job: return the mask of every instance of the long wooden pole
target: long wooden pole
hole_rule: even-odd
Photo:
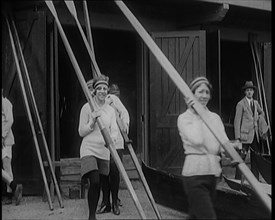
[[[186,100],[187,105],[195,111],[200,117],[222,146],[229,155],[230,155],[231,159],[237,162],[239,168],[253,188],[258,196],[264,204],[271,214],[271,199],[264,191],[262,187],[250,170],[246,165],[234,148],[231,143],[224,139],[222,135],[221,136],[221,131],[214,127],[210,119],[206,116],[205,111],[202,105],[197,101],[189,88],[174,67],[160,49],[151,37],[146,31],[140,23],[126,6],[123,1],[114,1],[138,33],[145,43],[164,69],[168,75],[178,88],[184,96]]]
[[[64,207],[60,191],[55,174],[52,163],[52,160],[49,152],[48,145],[46,140],[44,131],[39,114],[37,106],[32,88],[28,71],[24,57],[20,44],[18,35],[16,27],[14,23],[13,19],[11,19],[12,25],[15,35],[15,42],[18,48],[20,58],[24,69],[23,73],[25,73],[26,81],[27,88],[29,88],[32,106],[33,106],[35,115],[38,122],[38,125],[42,136],[43,144],[46,154],[50,169],[50,171],[54,184],[57,195],[61,209],[62,208]]]
[[[85,22],[86,32],[90,47],[94,55],[95,58],[95,53],[94,51],[92,35],[90,21],[88,10],[87,4],[86,0],[83,0],[83,4],[84,16]],[[91,64],[93,76],[94,78],[96,75],[96,71],[92,63]]]
[[[53,210],[53,206],[47,181],[45,171],[44,169],[40,151],[36,134],[29,106],[25,89],[21,71],[18,58],[17,55],[15,46],[10,27],[7,16],[6,19],[9,34],[12,48],[13,53],[16,65],[21,88],[26,109],[32,132],[35,146],[38,158],[41,171],[43,179],[44,184],[46,189],[46,192],[50,209],[51,210]]]
[[[87,86],[84,78],[80,68],[74,55],[60,22],[53,4],[52,1],[45,0],[45,2],[49,9],[53,15],[56,21],[57,26],[62,39],[69,56],[70,59],[72,63],[81,86],[92,111],[96,110],[96,106],[89,90]],[[101,117],[98,117],[97,122],[104,139],[106,144],[107,144],[111,154],[123,178],[132,197],[135,204],[142,219],[146,219],[146,218],[145,214],[137,197],[129,179],[121,161],[115,147],[111,137],[108,131],[104,125],[102,120]]]
[[[77,14],[75,6],[73,1],[65,1],[65,3],[68,9],[72,15],[76,22],[77,26],[79,30],[85,45],[91,60],[96,73],[102,74],[100,72],[100,70],[97,64],[94,53],[91,49],[81,25],[77,17]]]

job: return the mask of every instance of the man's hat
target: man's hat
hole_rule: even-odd
[[[251,88],[255,90],[256,89],[258,88],[252,84],[254,83],[251,81],[246,81],[244,87],[243,85],[242,89],[245,90],[249,88]]]

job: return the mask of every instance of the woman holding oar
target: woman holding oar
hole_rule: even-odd
[[[107,148],[99,127],[95,120],[100,116],[106,128],[107,128],[114,143],[116,143],[119,130],[116,121],[115,110],[105,102],[108,90],[108,83],[109,79],[106,75],[101,75],[92,80],[88,81],[87,85],[90,91],[94,93],[94,100],[98,110],[92,112],[88,103],[84,104],[81,110],[79,124],[79,135],[83,138],[80,149],[81,165],[81,172],[82,178],[88,178],[90,184],[88,192],[89,220],[96,219],[95,215],[100,193],[100,184],[105,185],[108,181],[110,153],[109,149]]]
[[[215,198],[217,180],[221,173],[220,156],[221,152],[224,152],[220,144],[198,115],[193,109],[189,108],[178,117],[178,121],[177,123],[180,135],[183,142],[183,146],[185,150],[186,157],[182,171],[182,175],[184,176],[184,188],[188,198],[189,212],[190,219],[216,219],[216,215],[213,204],[214,196]],[[224,139],[228,140],[221,118],[215,113],[208,110],[207,105],[211,97],[211,91],[212,87],[208,80],[204,77],[196,77],[191,83],[189,87],[200,104],[205,108],[207,117],[210,118],[215,127],[219,129]]]

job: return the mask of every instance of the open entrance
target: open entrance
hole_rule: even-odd
[[[102,74],[109,76],[109,82],[118,84],[120,88],[121,92],[120,98],[130,114],[130,122],[129,137],[133,142],[133,147],[136,148],[137,138],[137,88],[138,84],[137,80],[137,38],[135,34],[130,32],[99,29],[93,30],[93,40],[96,60]],[[60,126],[60,158],[68,158],[79,157],[79,151],[81,142],[81,138],[78,133],[79,117],[80,111],[83,105],[86,101],[85,97],[61,38],[59,38],[58,58],[59,62],[59,104]],[[64,29],[86,81],[92,78],[91,65],[91,61],[80,34],[77,28],[72,26],[66,26]]]
[[[242,89],[241,89],[245,82],[245,81],[252,80],[255,82],[253,78],[253,65],[252,56],[249,44],[249,42],[245,42],[225,41],[221,40],[221,83],[220,87],[221,93],[221,104],[220,102],[221,110],[221,117],[227,129],[227,134],[230,140],[235,139],[234,134],[233,123],[234,125],[235,110],[237,103],[242,99],[244,95]],[[256,92],[254,95],[256,99]]]

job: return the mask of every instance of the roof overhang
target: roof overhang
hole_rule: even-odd
[[[226,4],[237,6],[250,8],[262,10],[268,11],[272,11],[271,0],[198,0],[202,2],[216,3],[223,4],[223,3]]]

